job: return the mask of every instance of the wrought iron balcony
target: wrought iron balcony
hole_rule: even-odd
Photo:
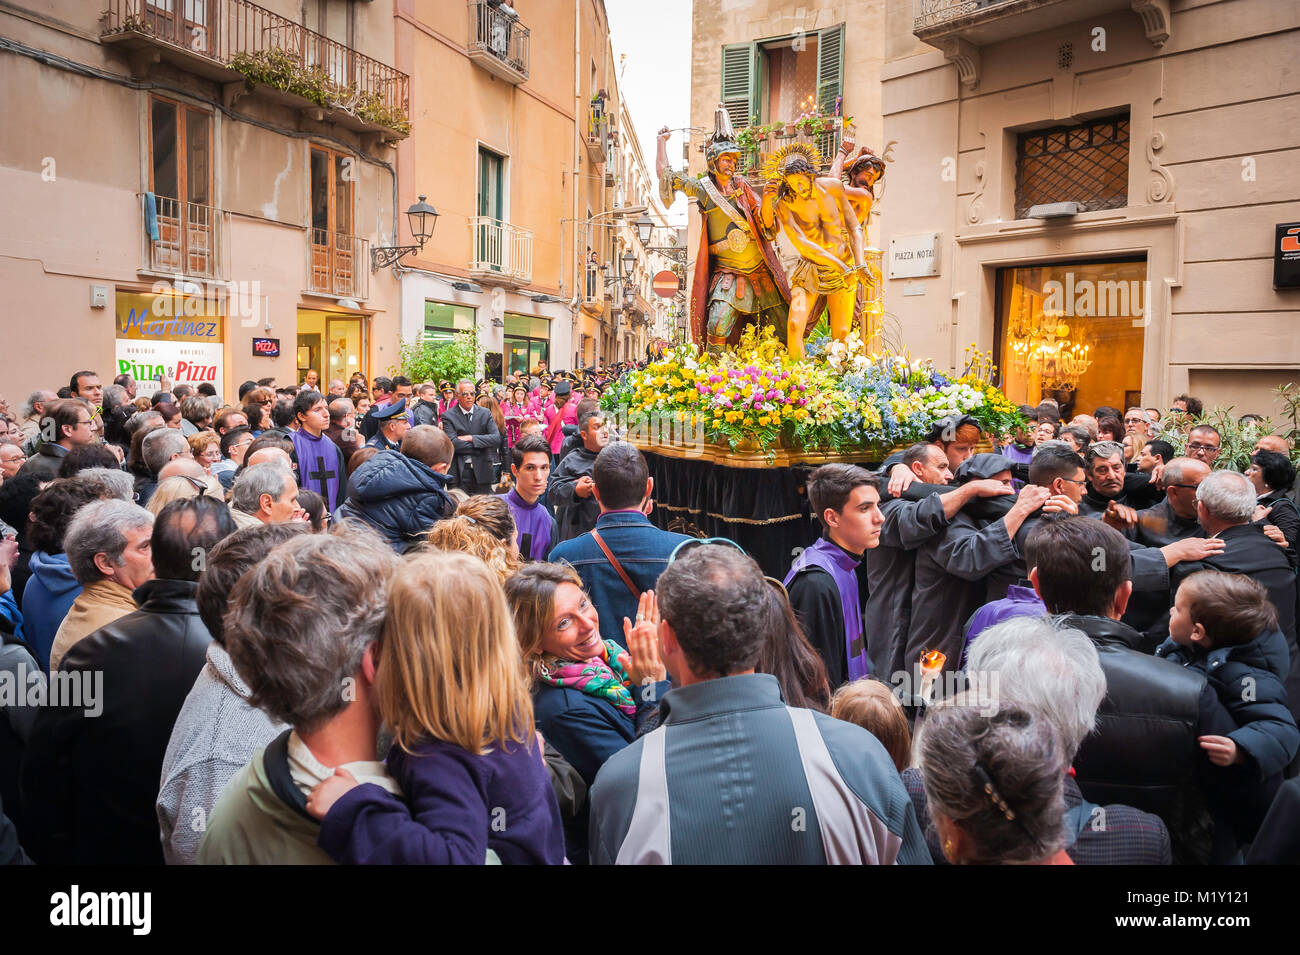
[[[609,147],[609,115],[594,107],[589,110],[588,130],[585,139],[585,143],[590,161],[595,164],[601,164],[607,161],[607,151]]]
[[[317,117],[363,132],[382,133],[387,140],[409,136],[409,77],[396,69],[246,0],[107,0],[100,41],[127,51],[136,76],[146,75],[152,63],[164,60],[222,84],[227,107],[246,92],[249,83],[259,95],[304,110],[317,112]]]
[[[315,293],[362,301],[368,297],[369,257],[368,242],[365,238],[319,229],[310,229],[309,236],[308,291]]]
[[[147,271],[218,280],[225,279],[225,252],[228,227],[228,213],[214,207],[151,194],[140,194],[144,242],[143,269]]]
[[[472,277],[487,284],[521,287],[531,283],[533,252],[533,232],[493,218],[480,216],[470,218],[472,257],[469,267]]]
[[[513,85],[524,83],[529,78],[529,52],[530,30],[522,24],[518,16],[503,11],[500,0],[469,0],[470,31],[468,48],[470,59],[486,70]]]

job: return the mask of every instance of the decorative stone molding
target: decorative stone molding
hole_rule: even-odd
[[[1156,129],[1147,142],[1146,153],[1152,175],[1147,186],[1147,202],[1158,203],[1172,201],[1175,189],[1175,185],[1172,175],[1157,161],[1155,153],[1164,147],[1164,133]]]
[[[975,165],[975,174],[977,187],[967,206],[966,219],[969,224],[977,224],[982,221],[984,212],[982,198],[986,184],[985,179],[985,163],[981,160]]]
[[[977,87],[980,64],[980,55],[979,48],[968,41],[954,37],[939,40],[937,45],[946,58],[956,66],[961,83],[972,91]]]
[[[1161,48],[1171,35],[1171,16],[1169,0],[1131,0],[1131,8],[1140,16],[1148,40],[1157,48]]]

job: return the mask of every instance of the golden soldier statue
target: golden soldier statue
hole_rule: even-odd
[[[669,168],[666,151],[669,129],[659,130],[656,167],[663,202],[671,204],[677,191],[685,194],[697,205],[703,218],[701,245],[696,255],[691,296],[691,330],[693,341],[704,340],[711,351],[737,341],[745,323],[758,322],[772,325],[779,336],[785,336],[790,288],[772,242],[776,227],[763,225],[758,218],[759,197],[735,168],[742,152],[735,142],[729,116],[720,104],[715,114],[715,131],[706,144],[707,175],[697,179]]]

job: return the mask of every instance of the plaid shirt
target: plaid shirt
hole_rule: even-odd
[[[1123,805],[1098,806],[1086,801],[1072,775],[1066,775],[1063,795],[1066,812],[1067,845],[1064,849],[1076,865],[1171,865],[1172,859],[1168,831],[1163,821],[1157,816]],[[935,864],[948,864],[943,854],[938,834],[930,818],[920,770],[911,767],[901,774],[925,836],[927,845]]]

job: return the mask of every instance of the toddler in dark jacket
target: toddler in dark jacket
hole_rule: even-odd
[[[1289,651],[1265,587],[1249,577],[1210,570],[1194,573],[1179,586],[1170,619],[1170,637],[1155,650],[1156,655],[1203,672],[1239,728],[1227,736],[1202,736],[1199,744],[1217,766],[1254,765],[1261,780],[1280,774],[1300,749],[1300,731],[1289,709],[1284,681],[1289,669]]]

